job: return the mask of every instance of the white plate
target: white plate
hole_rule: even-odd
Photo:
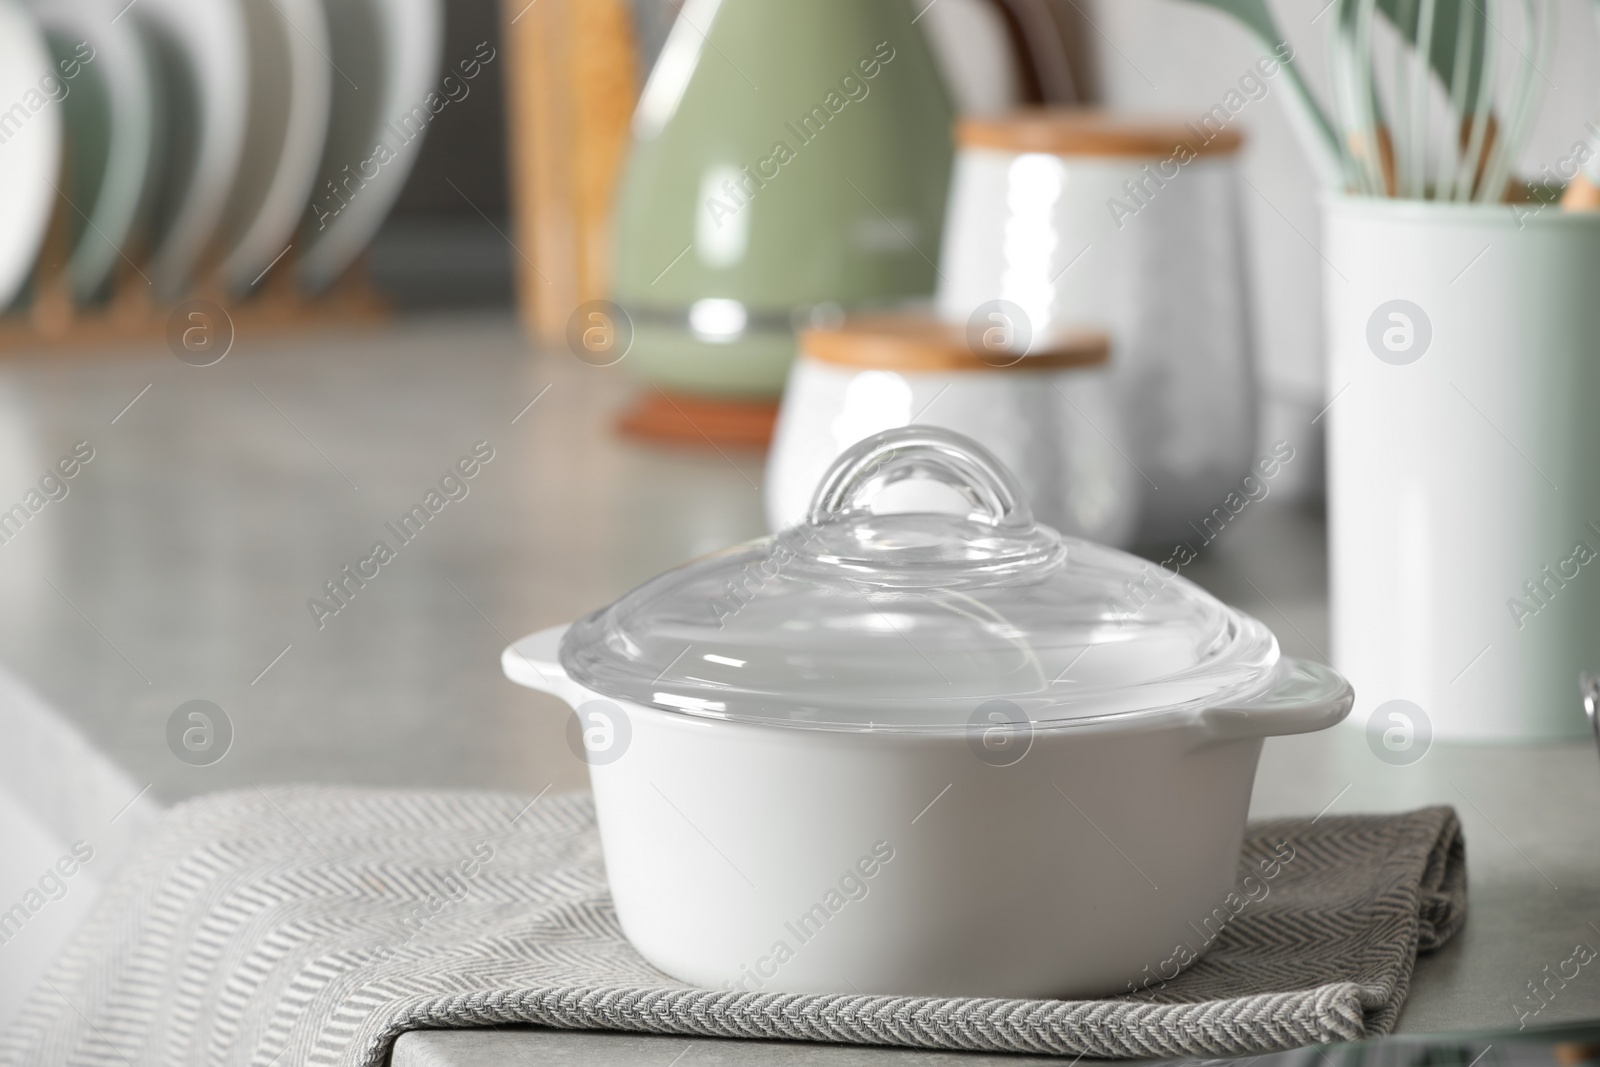
[[[312,291],[328,287],[370,242],[401,191],[424,138],[421,133],[434,118],[427,105],[430,92],[447,93],[438,82],[444,18],[439,0],[326,0],[335,61],[360,90],[336,75],[333,86],[333,113],[304,231],[306,246],[300,261],[301,280]],[[453,69],[456,84],[464,85],[468,96],[482,84]],[[477,56],[462,56],[455,62],[480,63]]]
[[[81,65],[63,102],[70,183],[61,188],[71,199],[69,209],[74,241],[67,269],[72,294],[80,303],[93,299],[121,260],[137,219],[150,173],[154,132],[152,74],[142,38],[129,21],[116,20],[117,8],[104,0],[33,0],[33,8],[60,63],[78,59]],[[92,59],[82,64],[85,47]]]
[[[225,213],[222,277],[228,288],[238,294],[251,289],[287,250],[312,191],[329,121],[331,80],[339,80],[350,92],[359,92],[359,82],[345,82],[346,75],[335,69],[322,0],[242,0],[251,55],[250,97],[243,158]]]
[[[239,163],[245,128],[249,78],[249,59],[244,20],[237,0],[140,0],[128,9],[127,18],[137,19],[161,75],[162,113],[165,122],[159,194],[153,208],[157,241],[150,272],[162,296],[175,297],[184,294],[221,218]]]
[[[10,306],[36,261],[52,211],[61,152],[62,109],[42,88],[56,74],[43,35],[29,13],[12,0],[0,0],[0,204],[5,205],[0,217],[0,309]]]

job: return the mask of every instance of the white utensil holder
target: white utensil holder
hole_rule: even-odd
[[[1600,670],[1600,414],[1600,216],[1516,207],[1334,197],[1325,204],[1325,295],[1329,344],[1327,429],[1333,662],[1356,687],[1354,723],[1441,738],[1533,741],[1582,736],[1586,728],[1576,686],[1580,670]]]

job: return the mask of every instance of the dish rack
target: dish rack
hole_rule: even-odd
[[[110,299],[91,308],[73,304],[63,275],[36,278],[30,300],[0,317],[0,358],[78,347],[111,346],[126,342],[157,341],[164,338],[177,305],[152,299],[150,286],[126,264],[113,278]],[[363,255],[330,289],[312,297],[296,286],[292,251],[249,297],[238,301],[216,282],[200,283],[188,299],[208,301],[223,309],[236,329],[257,337],[338,326],[375,327],[393,319],[394,308],[369,282]],[[45,252],[49,256],[55,244],[54,232]]]

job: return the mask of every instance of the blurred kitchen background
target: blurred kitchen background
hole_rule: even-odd
[[[516,789],[581,788],[586,772],[560,703],[516,689],[499,674],[498,652],[520,635],[581,616],[682,560],[761,534],[794,507],[777,483],[806,487],[806,462],[768,469],[765,451],[798,325],[812,328],[817,431],[839,448],[895,419],[958,400],[981,414],[982,396],[912,396],[891,372],[895,358],[936,369],[984,357],[964,350],[962,293],[941,297],[956,322],[838,331],[842,284],[883,304],[956,286],[982,250],[945,261],[927,238],[943,218],[951,118],[962,118],[961,150],[1163,159],[1222,106],[1228,129],[1134,224],[1178,217],[1172,248],[1221,258],[1159,258],[1081,276],[1096,301],[1137,304],[1170,342],[1153,356],[1172,374],[1151,379],[1192,422],[1197,447],[1177,442],[1174,479],[1127,458],[1164,428],[1126,419],[1099,380],[1124,365],[1093,321],[1064,337],[1037,337],[1066,405],[995,429],[1019,457],[1070,431],[1073,477],[1102,498],[1053,501],[1051,519],[1166,560],[1176,536],[1123,507],[1162,479],[1168,500],[1183,492],[1182,462],[1228,440],[1209,482],[1168,519],[1203,522],[1223,506],[1238,524],[1195,532],[1203,554],[1182,572],[1273,626],[1288,653],[1331,662],[1324,520],[1324,259],[1320,175],[1285,111],[1288,81],[1261,71],[1270,48],[1211,0],[726,0],[744,24],[674,33],[675,0],[241,0],[231,22],[195,0],[0,0],[0,323],[0,510],[0,565],[0,901],[9,902],[74,839],[93,839],[105,857],[78,884],[101,878],[157,810],[200,792],[287,780]],[[872,165],[851,173],[862,259],[911,244],[892,271],[798,253],[836,213],[824,204],[753,237],[761,262],[739,269],[749,189],[736,166],[700,188],[695,147],[750,110],[783,69],[753,46],[768,19],[794,53],[824,57],[811,94],[870,92],[895,105],[825,132]],[[1550,0],[1563,29],[1537,73],[1545,96],[1514,169],[1536,180],[1589,140],[1600,80],[1589,0]],[[495,458],[365,585],[344,576],[481,441]],[[0,961],[0,1024],[93,895],[77,891],[39,916]],[[702,47],[722,53],[688,120],[628,156],[631,128],[660,130],[663,114],[633,107],[669,37],[682,45],[657,94],[675,100]],[[1269,8],[1306,81],[1326,101],[1335,3],[1273,0]],[[1030,255],[1030,229],[983,213],[1009,196],[975,164],[958,182],[972,225],[946,229]],[[145,101],[104,89],[138,66],[106,26],[141,26],[167,96]],[[401,115],[430,106],[425,135],[388,162],[362,158],[384,127],[380,95]],[[879,55],[873,20],[911,16],[923,43]],[[216,710],[207,749],[186,748],[183,709],[200,699]],[[1002,117],[1027,104],[1101,109],[1039,126]],[[1577,700],[1562,700],[1543,738],[1582,731]],[[213,190],[180,227],[183,172]],[[729,227],[695,230],[694,203],[724,203]],[[758,168],[776,131],[726,148]],[[255,62],[248,85],[213,45],[225,39]],[[741,301],[702,284],[715,269],[755,295]],[[751,357],[736,369],[717,362],[718,345],[737,341]],[[185,47],[205,88],[170,76]],[[1224,502],[1246,476],[1259,479],[1247,509]],[[794,301],[761,303],[776,280],[797,287]],[[822,139],[791,165],[803,169],[835,149]],[[208,160],[243,153],[237,182]],[[1363,763],[1340,782],[1384,770],[1360,744]],[[1328,801],[1311,789],[1295,801],[1312,812]],[[1447,679],[1476,649],[1450,650]],[[1108,225],[1100,193],[1083,216]],[[1519,28],[1495,26],[1513,57]],[[718,5],[689,0],[687,19]]]
[[[375,289],[400,309],[511,308],[517,292],[518,254],[511,244],[513,206],[506,89],[516,61],[487,63],[460,106],[452,105],[428,130],[421,152],[361,266]],[[1254,336],[1261,383],[1262,439],[1287,439],[1316,455],[1319,437],[1311,421],[1323,407],[1318,188],[1282,109],[1273,102],[1248,107],[1235,121],[1246,136],[1242,156]],[[1010,5],[1036,35],[1054,29],[1070,62],[1069,85],[972,86],[974,100],[1002,101],[1009,95],[1093,104],[1124,112],[1195,119],[1232,89],[1263,51],[1239,23],[1203,4],[1163,0],[1037,0]],[[1532,175],[1567,154],[1600,93],[1600,70],[1588,32],[1562,33],[1548,77],[1552,86],[1521,161],[1521,172]],[[442,57],[469,57],[480,41],[503,46],[509,20],[523,15],[491,0],[445,0]],[[1275,1],[1271,9],[1313,86],[1325,90],[1329,6]],[[672,22],[680,0],[633,0],[630,10],[640,85]],[[1285,495],[1314,499],[1322,488],[1319,462],[1295,463],[1275,488]],[[1585,0],[1557,2],[1562,26],[1588,27]],[[980,0],[936,0],[949,9],[977,7]],[[948,13],[950,28],[972,18],[966,10]],[[936,36],[947,29],[933,16],[922,21]]]

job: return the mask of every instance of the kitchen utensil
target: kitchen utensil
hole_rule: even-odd
[[[326,0],[332,61],[349,78],[333,76],[331,114],[318,176],[311,191],[312,207],[301,234],[300,279],[312,291],[322,291],[332,284],[371,241],[404,186],[433,117],[426,100],[439,79],[443,37],[443,13],[440,0]],[[476,78],[466,75],[497,57],[476,49],[448,74],[471,92]]]
[[[1422,199],[1426,190],[1427,143],[1431,60],[1438,0],[1410,0],[1408,10],[1415,7],[1417,16],[1412,52],[1397,50],[1396,75],[1395,79],[1397,98],[1405,109],[1397,119],[1396,128],[1400,133],[1398,155],[1402,160],[1399,169],[1405,181],[1400,194],[1413,199]]]
[[[1450,199],[1466,201],[1474,198],[1475,192],[1482,187],[1488,161],[1485,157],[1488,150],[1499,141],[1501,132],[1492,110],[1492,96],[1495,80],[1498,46],[1498,34],[1490,35],[1486,26],[1481,29],[1485,36],[1481,71],[1478,76],[1476,93],[1469,96],[1452,85],[1451,96],[1453,108],[1462,118],[1464,149],[1454,161],[1454,173],[1447,188]],[[1454,158],[1455,141],[1447,137],[1446,142],[1448,150],[1442,158]],[[1458,98],[1464,101],[1472,99],[1470,115],[1463,107],[1454,106]]]
[[[631,316],[634,340],[625,365],[641,378],[668,390],[736,396],[777,396],[794,354],[793,319],[796,310],[927,295],[933,288],[949,174],[951,109],[931,52],[905,0],[832,0],[776,5],[757,0],[693,0],[685,6],[641,96],[633,123],[634,141],[615,210],[614,298]]]
[[[251,56],[239,0],[141,0],[127,9],[126,17],[135,20],[144,34],[159,76],[165,128],[159,162],[162,174],[154,210],[155,246],[149,271],[161,296],[175,298],[186,292],[198,264],[217,231],[237,175],[248,117]]]
[[[937,304],[944,319],[963,324],[1003,300],[1018,309],[1030,336],[1044,342],[1061,330],[1104,329],[1112,335],[1111,381],[1129,443],[1127,461],[1141,488],[1139,543],[1166,546],[1195,537],[1190,522],[1203,522],[1240,483],[1256,450],[1256,394],[1237,161],[1241,137],[1232,126],[1209,131],[1157,120],[1070,109],[1041,109],[961,122]]]
[[[1484,78],[1489,29],[1484,8],[1477,4],[1434,0],[1378,0],[1377,6],[1411,49],[1398,51],[1395,83],[1402,88],[1398,96],[1403,102],[1405,122],[1400,124],[1406,144],[1408,184],[1405,195],[1420,199],[1426,195],[1425,167],[1429,140],[1429,69],[1436,73],[1448,96],[1451,114],[1462,118],[1461,129],[1466,130],[1480,102],[1487,107],[1489,79]],[[1447,134],[1437,155],[1441,172],[1434,183],[1440,190],[1450,189],[1460,169],[1461,146]]]
[[[589,765],[611,894],[622,929],[648,961],[674,977],[703,987],[1059,998],[1124,992],[1199,930],[1230,892],[1262,737],[1320,729],[1345,716],[1353,695],[1334,671],[1282,657],[1270,631],[1183,579],[1116,550],[1069,538],[1035,522],[1014,478],[977,442],[938,428],[904,427],[869,437],[843,453],[819,486],[807,522],[780,535],[714,554],[667,573],[577,623],[536,633],[504,651],[503,668],[514,681],[558,695],[578,711],[570,739]],[[916,478],[938,481],[958,504],[954,513],[891,513],[886,502]]]
[[[1457,5],[1418,0],[1338,0],[1330,72],[1351,188],[1366,195],[1501,201],[1508,186],[1514,164],[1530,133],[1542,94],[1543,72],[1554,46],[1554,7],[1546,0],[1522,0],[1522,42],[1510,45],[1517,58],[1511,86],[1498,110],[1494,105],[1498,48],[1495,37],[1504,37],[1493,0],[1463,16]],[[1381,101],[1374,42],[1374,15],[1382,9],[1398,28],[1391,106]],[[1429,118],[1430,71],[1437,73],[1445,85],[1451,108],[1436,137]],[[1430,155],[1438,157],[1438,176],[1430,189],[1427,174]]]
[[[1287,92],[1281,96],[1288,117],[1302,148],[1324,188],[1342,188],[1346,181],[1346,171],[1335,130],[1293,60],[1281,50],[1288,40],[1279,30],[1264,0],[1192,0],[1231,15],[1252,33],[1260,47],[1281,59],[1283,75],[1287,82]]]
[[[1347,185],[1353,181],[1355,191],[1371,196],[1393,195],[1395,188],[1392,145],[1377,112],[1378,104],[1372,82],[1370,56],[1373,3],[1354,0],[1340,3],[1335,17],[1330,68],[1337,116],[1342,123],[1341,145],[1346,154]]]
[[[246,136],[238,174],[225,213],[225,253],[220,268],[224,284],[235,294],[247,293],[287,251],[310,198],[326,135],[331,96],[331,77],[349,77],[332,69],[328,56],[331,47],[322,0],[241,0],[250,50],[250,78]]]
[[[1335,84],[1335,116],[1343,116],[1347,127],[1340,133],[1318,102],[1291,59],[1283,61],[1291,89],[1284,99],[1290,121],[1325,188],[1348,188],[1353,183],[1370,194],[1388,188],[1380,143],[1381,122],[1361,103],[1370,87],[1369,53],[1354,50],[1356,28],[1363,25],[1362,40],[1369,43],[1372,5],[1358,2],[1343,4],[1332,39],[1336,67],[1348,72],[1344,85]],[[1487,42],[1486,17],[1480,7],[1437,0],[1379,0],[1376,4],[1424,59],[1421,64],[1436,71],[1446,86],[1460,91],[1462,100],[1476,100],[1483,69],[1482,58]],[[1231,14],[1245,26],[1267,50],[1276,53],[1286,44],[1264,0],[1195,0]],[[1405,146],[1418,145],[1415,162],[1420,169],[1425,156],[1421,147],[1426,133],[1426,73],[1402,66],[1401,82],[1408,90],[1407,135],[1422,131]],[[1359,96],[1344,95],[1353,87]],[[1465,112],[1459,101],[1455,111]]]
[[[1038,517],[1061,532],[1109,544],[1126,544],[1134,535],[1142,481],[1124,458],[1128,445],[1106,374],[1110,339],[1098,330],[1058,337],[1024,355],[1005,346],[1014,326],[998,313],[973,340],[964,328],[941,322],[927,312],[871,316],[801,333],[799,357],[791,370],[767,467],[766,494],[768,523],[776,531],[804,521],[816,485],[835,459],[858,441],[880,430],[912,423],[944,427],[980,441],[1015,473]],[[991,348],[982,346],[984,336],[997,338]]]
[[[131,22],[115,20],[116,8],[99,0],[36,0],[31,9],[47,34],[56,63],[76,63],[80,73],[68,83],[69,91],[60,103],[66,119],[67,167],[62,192],[70,200],[66,215],[70,227],[72,247],[66,269],[72,298],[83,304],[102,293],[114,269],[124,262],[152,173],[155,134],[154,79],[143,40]],[[85,45],[93,59],[83,63]]]
[[[1577,736],[1585,727],[1571,700],[1572,678],[1600,658],[1600,581],[1592,571],[1600,540],[1590,508],[1600,491],[1592,457],[1600,453],[1600,428],[1588,401],[1600,388],[1593,338],[1600,336],[1600,309],[1590,289],[1600,270],[1600,215],[1563,212],[1513,213],[1498,205],[1335,198],[1326,205],[1327,435],[1333,661],[1362,694],[1357,718],[1364,720],[1389,701],[1408,701],[1432,722],[1432,736],[1478,740],[1535,740]]]
[[[12,118],[0,125],[0,203],[5,205],[6,222],[0,226],[0,311],[10,306],[35,264],[52,212],[61,157],[62,115],[58,105],[47,94],[51,85],[61,85],[47,42],[28,10],[13,0],[0,0],[0,112]]]
[[[1484,72],[1483,57],[1488,26],[1485,9],[1475,3],[1460,4],[1442,0],[1377,0],[1377,8],[1409,45],[1416,49],[1415,58],[1427,57],[1426,62],[1446,88],[1460,84],[1462,99],[1474,100]],[[1454,109],[1459,113],[1464,109],[1458,103]]]
[[[1505,137],[1495,137],[1484,179],[1484,199],[1494,203],[1502,199],[1514,166],[1532,130],[1546,82],[1544,73],[1555,45],[1556,9],[1548,0],[1523,0],[1523,41],[1517,51],[1521,62],[1517,68],[1514,86],[1507,99]]]

